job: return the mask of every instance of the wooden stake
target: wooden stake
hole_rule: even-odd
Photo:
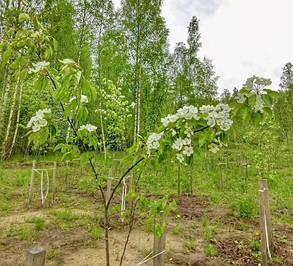
[[[31,181],[30,184],[29,199],[29,204],[33,203],[32,202],[32,198],[33,188],[34,177],[36,165],[36,161],[34,159],[32,167]]]
[[[267,180],[261,180],[263,183],[264,188],[264,192],[265,210],[266,220],[268,236],[268,240],[269,244],[270,252],[273,252],[274,248],[273,241],[272,231],[271,216],[270,210],[269,199],[268,189]]]
[[[180,162],[178,162],[178,199],[180,199]]]
[[[193,194],[193,165],[191,165],[190,170],[190,190],[192,196]]]
[[[262,262],[262,266],[268,266],[267,257],[267,244],[266,237],[265,222],[265,218],[264,199],[264,185],[263,180],[259,180],[259,206],[260,224],[261,242],[261,250]]]
[[[58,163],[54,162],[53,175],[53,199],[55,199],[56,191],[56,172],[57,164]]]
[[[112,168],[109,169],[108,178],[107,186],[106,197],[106,204],[108,203],[111,193],[111,188],[113,176],[113,172]]]
[[[35,247],[27,251],[26,254],[25,266],[45,266],[46,250],[45,250],[41,247]]]
[[[154,232],[153,256],[154,255],[158,254],[163,251],[165,250],[166,236],[166,230],[164,230],[164,231],[161,238],[157,238]],[[157,256],[153,259],[153,266],[164,266],[165,264],[165,253],[163,253]],[[163,214],[161,214],[162,220],[163,218]]]

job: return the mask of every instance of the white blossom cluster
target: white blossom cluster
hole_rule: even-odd
[[[153,149],[158,149],[160,145],[159,141],[161,138],[163,134],[164,133],[158,133],[160,134],[155,133],[152,133],[149,137],[146,143],[148,151],[147,152],[150,157],[151,151]]]
[[[260,111],[262,114],[264,106],[264,105],[260,95],[256,95],[256,100],[254,108],[255,111]]]
[[[191,106],[184,106],[183,108],[179,109],[175,115],[169,115],[166,117],[161,119],[161,121],[166,128],[169,124],[170,123],[175,123],[179,118],[183,118],[187,120],[191,120],[193,117],[195,120],[199,120],[200,118],[198,115],[198,111],[197,107]]]
[[[169,115],[161,119],[161,121],[166,128],[166,131],[171,133],[171,139],[173,139],[172,148],[177,151],[176,158],[182,163],[185,157],[191,156],[194,152],[192,144],[192,136],[196,134],[191,122],[188,122],[193,119],[197,121],[203,118],[207,123],[209,127],[219,126],[221,130],[225,131],[229,130],[233,122],[230,118],[230,114],[231,108],[226,104],[218,104],[217,106],[205,105],[199,108],[192,106],[185,106],[177,111],[176,115]],[[148,138],[147,143],[148,155],[150,156],[152,149],[157,149],[160,145],[160,141],[162,134],[158,134],[154,133]],[[212,152],[216,153],[223,144],[214,139],[214,142],[208,146]],[[182,122],[186,122],[181,126],[185,126],[179,130],[185,132],[183,136],[181,131],[180,138],[178,134],[179,132],[173,124],[179,119],[182,119]]]
[[[44,69],[45,67],[50,65],[50,63],[45,61],[41,61],[43,62],[39,62],[35,64],[36,63],[32,63],[32,64],[34,68],[30,68],[28,72],[29,74],[36,73]]]
[[[90,124],[86,124],[88,125],[82,125],[79,129],[79,131],[86,129],[87,129],[87,131],[91,133],[92,132],[96,130],[97,128],[97,127]]]
[[[31,117],[31,118],[27,125],[28,128],[32,127],[32,131],[35,132],[39,131],[41,128],[47,126],[48,122],[47,121],[44,117],[44,114],[47,113],[51,113],[51,109],[46,108],[42,110],[38,110],[36,113],[36,116]]]
[[[200,111],[204,116],[205,114],[204,118],[207,122],[207,126],[213,127],[217,124],[221,129],[221,130],[225,131],[229,130],[233,122],[231,119],[229,119],[231,109],[230,108],[227,104],[218,104],[217,106],[213,106],[209,105],[200,107]]]

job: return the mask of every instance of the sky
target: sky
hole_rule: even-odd
[[[164,0],[162,8],[162,15],[165,19],[170,32],[169,37],[172,52],[176,42],[187,42],[187,28],[192,17],[195,16],[200,20],[199,24],[202,46],[198,54],[201,59],[205,56],[212,59],[216,75],[220,76],[218,83],[220,95],[225,88],[232,92],[234,87],[240,89],[247,79],[254,75],[272,79],[271,89],[278,90],[283,67],[288,62],[292,62],[293,52],[292,16],[293,4],[293,0],[183,0]],[[112,0],[117,8],[120,4],[120,0]]]

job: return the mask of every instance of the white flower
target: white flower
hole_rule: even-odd
[[[35,64],[36,63],[32,63],[32,64],[34,68],[30,68],[28,72],[29,74],[34,73],[36,73],[44,69],[45,67],[50,65],[50,63],[45,61],[41,61],[43,62],[39,62]]]
[[[191,137],[194,133],[191,127],[190,128],[188,124],[185,124],[185,128],[186,128],[184,132],[189,138]]]
[[[182,138],[177,138],[173,144],[172,147],[173,149],[177,149],[179,152],[181,150],[183,145],[184,145],[184,140],[180,139]]]
[[[191,156],[192,153],[193,155],[193,148],[190,146],[185,146],[184,149],[183,154],[188,155],[186,156]]]
[[[37,111],[35,116],[31,118],[27,125],[28,128],[32,127],[32,131],[35,132],[39,131],[41,128],[47,126],[48,122],[47,121],[44,117],[44,114],[47,113],[51,113],[51,109],[45,108],[45,109]]]
[[[176,154],[176,156],[180,163],[182,163],[184,160],[184,158],[182,154]]]
[[[161,121],[166,128],[170,122],[173,123],[177,121],[178,117],[179,116],[173,115],[169,115],[166,117],[161,119]]]
[[[151,149],[158,149],[160,145],[159,141],[161,138],[163,134],[163,133],[158,134],[154,133],[150,135],[146,143],[148,151],[149,152],[147,152],[150,157],[151,151]]]
[[[173,129],[171,129],[172,136],[175,136],[176,135],[176,131]]]
[[[258,111],[263,112],[264,105],[260,95],[256,95],[256,100],[254,108],[255,111]]]
[[[83,95],[81,95],[81,99],[80,102],[83,103],[88,103],[88,99],[87,96]]]
[[[218,146],[214,143],[213,143],[208,146],[211,152],[215,153],[219,150]]]
[[[96,130],[97,128],[97,127],[90,124],[85,125],[87,126],[83,125],[79,128],[79,131],[86,129],[87,129],[87,131],[91,133],[92,132]]]
[[[246,101],[246,98],[243,94],[239,93],[238,93],[235,98],[237,101],[237,102],[242,104],[243,103]]]
[[[201,118],[198,115],[198,111],[197,107],[191,106],[184,106],[184,107],[178,110],[177,112],[177,116],[180,117],[187,119],[187,120],[191,120],[193,117],[195,120],[199,120]]]

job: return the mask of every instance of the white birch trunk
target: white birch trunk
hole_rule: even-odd
[[[7,78],[7,82],[6,87],[3,98],[2,104],[0,106],[0,136],[1,136],[3,124],[4,124],[4,114],[6,107],[8,97],[10,89],[10,76],[8,73]]]
[[[16,101],[16,97],[18,89],[20,79],[20,75],[19,75],[14,91],[11,107],[6,131],[5,138],[2,145],[2,161],[5,157],[6,150],[8,139],[10,134],[10,130],[12,122],[13,115],[14,113],[14,109]]]
[[[5,158],[9,158],[11,155],[15,144],[18,131],[19,127],[20,117],[21,109],[22,93],[23,86],[21,84],[20,89],[19,95],[18,110],[16,124],[13,140],[9,151],[8,154],[9,155]]]

